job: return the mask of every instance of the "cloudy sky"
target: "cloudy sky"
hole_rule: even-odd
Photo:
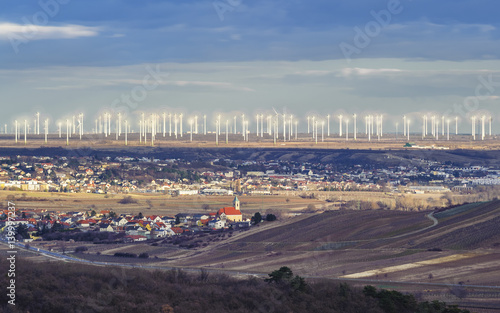
[[[268,114],[274,111],[292,113],[304,121],[307,115],[365,114],[376,113],[385,114],[388,131],[404,113],[417,122],[423,113],[461,119],[461,131],[469,131],[471,116],[491,115],[497,121],[500,117],[500,36],[497,3],[493,0],[286,0],[185,0],[181,1],[161,0],[54,0],[26,1],[6,0],[0,2],[0,92],[2,96],[0,123],[11,125],[15,118],[32,118],[37,111],[54,121],[82,112],[87,116],[89,132],[95,118],[106,110],[127,114],[132,120],[141,112],[184,112],[185,116],[196,114]],[[500,133],[500,126],[494,126],[495,131]]]

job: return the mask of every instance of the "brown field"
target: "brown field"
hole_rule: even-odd
[[[165,267],[204,268],[210,270],[261,274],[270,272],[282,266],[289,266],[296,273],[309,279],[324,278],[346,280],[359,285],[373,284],[378,287],[415,292],[420,299],[427,300],[437,299],[461,305],[495,307],[500,303],[500,292],[497,288],[500,271],[500,227],[497,227],[500,217],[500,200],[482,203],[467,205],[435,213],[438,223],[426,216],[429,212],[410,212],[379,210],[363,211],[327,211],[323,213],[305,214],[291,218],[284,217],[275,222],[266,222],[247,231],[235,232],[230,236],[201,238],[209,245],[193,249],[186,249],[160,242],[154,246],[148,243],[109,245],[97,245],[87,244],[90,250],[85,254],[77,256],[96,261],[112,262],[114,252],[149,253],[152,258],[146,263]],[[33,243],[45,248],[61,249],[61,242]],[[65,243],[66,250],[71,250],[82,242]],[[253,202],[244,198],[249,205],[259,206],[257,199]],[[119,263],[136,261],[119,259]],[[282,197],[283,205],[290,205]],[[97,256],[98,251],[103,255]]]

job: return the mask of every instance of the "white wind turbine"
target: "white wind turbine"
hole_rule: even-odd
[[[69,144],[69,133],[70,131],[69,122],[70,124],[69,119],[66,119],[66,137],[67,137],[66,143],[67,147]]]
[[[47,119],[45,119],[44,127],[45,139],[45,143],[47,143],[48,131],[48,124],[49,120]]]
[[[483,141],[485,138],[485,121],[486,117],[484,114],[481,118],[481,137]]]
[[[474,116],[472,116],[471,119],[472,134],[473,140],[477,139],[475,137],[476,130],[475,132],[476,117]]]
[[[339,137],[342,137],[342,120],[343,116],[341,115],[338,116],[339,120]]]
[[[168,114],[169,120],[169,137],[173,136],[172,135],[172,114],[170,113]]]
[[[350,119],[346,118],[345,122],[346,132],[345,130],[346,136],[346,141],[350,140],[349,139],[349,120]]]
[[[403,117],[403,135],[406,136],[407,128],[407,118],[405,114]]]
[[[354,129],[353,132],[354,140],[357,140],[357,114],[353,114],[353,118],[354,126],[353,124]]]
[[[327,117],[327,135],[329,138],[330,134],[330,114],[328,114]]]
[[[18,143],[18,122],[19,121],[15,120],[15,142]]]
[[[38,111],[36,114],[37,121],[36,125],[37,123],[36,134],[38,135],[40,134],[39,121],[40,114]]]
[[[24,120],[24,143],[26,146],[27,142],[27,120]]]

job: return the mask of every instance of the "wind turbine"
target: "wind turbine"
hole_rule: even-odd
[[[82,139],[83,131],[83,113],[80,113],[79,116],[79,130],[80,140]]]
[[[191,119],[189,120],[190,130],[190,142],[192,142],[193,136],[193,119]]]
[[[339,137],[342,137],[342,120],[343,116],[341,115],[338,116],[339,120]]]
[[[256,132],[258,138],[259,135],[259,114],[257,114],[256,117]]]
[[[264,114],[261,114],[261,137],[264,137]]]
[[[317,128],[318,121],[317,120],[313,120],[314,125],[314,129],[313,134],[314,132],[315,141],[316,145],[318,143]]]
[[[177,127],[178,121],[177,114],[174,114],[174,135],[177,140]]]
[[[403,135],[406,136],[406,131],[407,133],[406,129],[407,125],[406,126],[407,122],[406,121],[407,119],[405,114],[403,117]]]
[[[19,121],[15,120],[15,141],[17,144],[18,140],[18,122]]]
[[[163,121],[163,137],[167,136],[166,135],[166,113],[164,112],[162,113]]]
[[[345,130],[346,134],[346,141],[348,141],[349,137],[348,138],[349,130],[349,120],[347,117],[345,121],[346,127],[346,132]]]
[[[48,131],[48,121],[50,120],[46,119],[44,125],[45,139],[45,143],[47,143]]]
[[[173,136],[172,135],[172,114],[170,113],[168,114],[169,120],[169,137]]]
[[[327,135],[329,138],[330,134],[330,116],[328,113],[327,118]]]
[[[206,116],[207,115],[202,116],[204,117],[204,135],[208,134],[207,133],[206,117]]]
[[[70,130],[69,125],[69,119],[66,119],[66,138],[67,136],[66,144],[68,147],[69,143],[69,134]]]
[[[439,140],[439,120],[436,120],[436,135],[435,139],[438,140]]]
[[[219,125],[219,121],[220,120],[216,119],[216,129],[215,133],[216,137],[216,146],[218,146],[219,142],[219,129],[218,131]]]
[[[127,138],[129,128],[128,130],[128,120],[125,120],[125,145],[128,145],[128,138]]]
[[[477,117],[473,116],[471,118],[472,136],[474,141],[476,139],[475,136],[475,122],[476,118]]]
[[[483,141],[485,138],[485,120],[486,118],[484,114],[481,118],[481,137]]]
[[[36,132],[38,136],[40,134],[39,121],[40,113],[38,112],[36,113],[37,121],[37,130]]]
[[[180,119],[180,137],[184,136],[183,135],[183,113],[180,113],[179,117]]]
[[[353,132],[354,140],[357,140],[357,114],[353,114],[353,118],[354,126],[353,124],[354,129]]]
[[[283,141],[286,142],[286,115],[287,114],[283,113]]]
[[[24,143],[26,146],[27,142],[27,120],[24,120]]]

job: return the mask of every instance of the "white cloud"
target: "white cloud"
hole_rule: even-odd
[[[97,36],[99,33],[97,27],[91,27],[79,25],[74,25],[70,24],[62,26],[45,26],[30,24],[32,25],[24,25],[12,23],[0,23],[0,40],[8,40],[19,37],[28,40],[55,39],[69,39],[83,37],[88,37]]]
[[[403,71],[399,69],[383,68],[378,69],[362,68],[345,68],[341,70],[342,76],[348,76],[355,75],[359,76],[376,75],[384,74],[389,73],[399,73]]]

